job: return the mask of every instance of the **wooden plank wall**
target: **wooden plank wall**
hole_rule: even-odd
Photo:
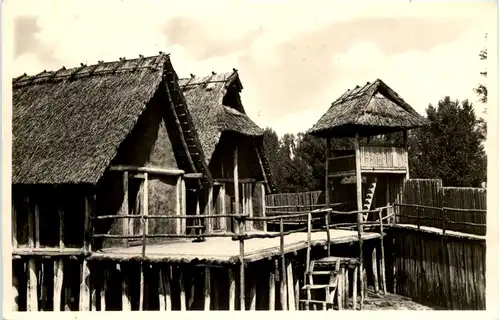
[[[285,212],[308,211],[315,207],[304,208],[304,206],[312,206],[324,204],[324,191],[310,191],[312,192],[294,193],[287,193],[266,195],[266,207],[287,206],[292,206],[288,208],[280,208],[274,209],[270,208],[266,209],[266,213],[269,217],[273,215],[273,211]],[[292,207],[294,206],[300,206],[298,207]]]
[[[486,210],[487,194],[486,189],[476,188],[442,187],[442,181],[439,179],[410,179],[405,182],[402,204],[415,204],[440,208],[443,207],[467,209],[477,209]],[[439,219],[444,217],[451,221],[484,224],[486,223],[486,216],[485,212],[463,211],[459,212],[455,211],[445,211],[422,208],[408,208],[401,208],[402,215],[413,215],[424,216],[437,219],[435,220],[420,220],[404,217],[400,217],[399,223],[416,224],[439,228],[442,228],[442,223]],[[456,224],[446,224],[446,229],[456,231],[481,235],[485,235],[485,227]]]
[[[389,288],[395,288],[396,293],[405,296],[411,297],[424,303],[440,309],[455,310],[485,310],[485,293],[486,281],[485,277],[486,255],[486,245],[484,240],[474,240],[449,236],[445,236],[415,231],[393,229],[389,238],[394,240],[393,244],[388,244],[388,250],[391,254],[388,261],[393,267],[387,268],[387,278],[393,280],[389,282]]]

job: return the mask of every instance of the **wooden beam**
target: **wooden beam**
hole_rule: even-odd
[[[357,298],[358,274],[358,267],[357,265],[354,269],[353,276],[353,310],[356,310],[357,306]]]
[[[27,284],[27,311],[38,311],[38,306],[37,285],[37,273],[35,259],[31,257],[28,261]]]
[[[144,277],[145,267],[143,263],[141,261],[140,268],[140,273],[139,292],[139,311],[143,311],[144,310],[144,306],[145,284]]]
[[[287,280],[286,273],[286,265],[284,247],[284,231],[283,218],[281,218],[280,221],[280,243],[281,265],[281,269],[282,273],[280,278],[281,282],[280,289],[280,297],[282,310],[288,310],[287,299],[286,284]]]
[[[221,183],[219,184],[228,183],[234,183],[236,179],[232,178],[215,178],[214,181],[216,183]],[[244,178],[242,179],[238,179],[238,183],[256,183],[260,182],[255,179],[251,178]]]
[[[170,169],[150,167],[143,167],[124,165],[118,165],[114,166],[111,166],[110,169],[112,171],[127,171],[134,172],[147,173],[156,175],[173,176],[180,176],[184,175],[185,172],[183,170],[175,169]]]
[[[275,299],[276,295],[275,290],[276,283],[274,266],[275,266],[274,260],[271,260],[272,266],[270,270],[269,277],[269,311],[274,311],[275,309]]]
[[[329,165],[330,145],[330,139],[328,136],[326,139],[326,152],[325,171],[325,203],[327,208],[331,207],[330,206],[330,195],[329,176]]]
[[[129,214],[129,193],[128,195],[129,176],[128,171],[124,171],[123,174],[122,178],[123,192],[123,198],[122,205],[120,209],[120,214],[123,215],[128,216]],[[122,234],[125,235],[129,235],[129,227],[128,229],[129,224],[129,220],[127,219],[123,219],[122,224]],[[123,245],[127,247],[128,243],[127,239],[123,239]]]
[[[208,215],[212,215],[213,213],[212,207],[213,205],[213,188],[214,187],[210,186],[208,191],[207,212]],[[210,233],[213,231],[213,227],[215,220],[212,218],[206,218],[206,220],[207,232]]]
[[[64,212],[61,206],[58,206],[59,220],[59,248],[61,252],[65,247],[64,240]]]
[[[176,215],[179,216],[182,214],[181,209],[181,204],[182,192],[181,188],[182,188],[181,184],[182,178],[180,175],[178,178],[177,176],[176,189]],[[182,219],[176,219],[175,221],[176,229],[176,233],[181,235],[181,231]],[[185,206],[185,204],[182,205]]]
[[[236,144],[233,154],[233,162],[234,160],[233,167],[234,190],[235,206],[235,212],[233,212],[237,215],[242,214],[240,213],[239,200],[239,191],[238,170],[238,147]],[[239,228],[238,223],[235,223],[235,232],[237,233],[239,232]]]
[[[80,293],[79,310],[82,311],[89,311],[90,309],[90,272],[87,260],[84,259],[82,263],[82,273],[80,287]]]
[[[205,274],[204,293],[204,309],[205,311],[209,311],[210,310],[211,300],[211,289],[210,285],[211,281],[211,277],[210,268],[206,267],[205,268]]]
[[[234,272],[231,268],[228,269],[229,283],[229,311],[233,311],[235,310],[236,298],[236,286]]]
[[[362,193],[361,166],[361,162],[359,142],[359,136],[356,132],[354,143],[356,158],[356,188],[357,208],[360,212],[362,209]],[[360,256],[360,272],[361,294],[361,310],[363,305],[364,299],[364,294],[363,259],[363,241],[362,236],[363,232],[363,228],[362,224],[363,220],[362,213],[358,212],[357,215],[358,233],[358,237]]]
[[[181,269],[182,268],[178,268],[179,276],[180,298],[180,307],[181,311],[186,311],[186,298],[184,280],[184,275]]]
[[[11,215],[12,237],[12,248],[14,249],[18,247],[17,228],[18,227],[17,222],[17,214],[14,201],[12,201],[11,211]]]
[[[187,204],[186,189],[185,180],[182,180],[181,183],[181,189],[182,203],[181,201],[182,207],[182,215],[185,216],[187,215]],[[181,225],[181,234],[185,234],[186,232],[186,228],[187,220],[185,219],[180,219]]]
[[[143,238],[142,251],[142,255],[143,259],[145,257],[146,241],[146,237],[148,234],[148,225],[149,219],[145,219],[145,216],[148,215],[148,173],[145,173],[145,178],[143,184],[143,209],[141,213],[141,219],[143,230]]]
[[[261,203],[262,217],[266,218],[266,199],[265,186],[261,184]],[[263,221],[263,231],[266,232],[267,232],[267,221]]]
[[[184,174],[183,178],[186,179],[202,179],[204,177],[203,173],[187,173],[185,174]]]
[[[63,268],[64,266],[63,259],[56,259],[58,260],[54,260],[54,281],[53,304],[53,311],[57,312],[61,311],[62,286],[63,286],[64,271]]]
[[[292,259],[288,259],[287,264],[287,279],[288,299],[288,310],[293,311],[295,311],[296,305],[295,301],[294,284],[293,274]]]
[[[374,286],[374,290],[376,294],[378,294],[379,288],[378,270],[377,255],[377,249],[375,245],[372,251],[372,270]]]

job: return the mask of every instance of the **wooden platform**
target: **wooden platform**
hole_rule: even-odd
[[[182,240],[161,244],[148,244],[146,248],[146,260],[151,261],[162,261],[176,263],[186,263],[196,261],[203,263],[233,264],[239,262],[239,242],[227,237],[222,238],[207,238],[206,241],[197,243],[190,240]],[[280,237],[273,238],[260,238],[244,240],[245,263],[259,260],[278,255],[280,255]],[[137,260],[141,259],[141,245],[136,247],[120,248],[109,248],[99,252],[92,253],[89,259],[108,260]],[[284,243],[285,253],[293,252],[307,247],[307,232],[300,232],[284,236]],[[348,230],[330,230],[330,240],[331,244],[349,243],[358,241],[357,232]],[[326,231],[319,231],[311,234],[312,246],[326,245]],[[380,233],[364,233],[363,240],[375,239],[380,237]],[[256,231],[252,233],[263,233],[265,232]],[[269,232],[266,234],[271,234],[275,232]]]

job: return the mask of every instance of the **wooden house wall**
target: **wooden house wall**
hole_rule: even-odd
[[[170,119],[169,109],[158,96],[152,102],[140,118],[136,126],[121,146],[113,164],[120,165],[147,166],[174,169],[179,168],[172,143],[177,138],[168,127],[172,125]],[[168,177],[149,174],[148,185],[148,213],[156,215],[176,215],[176,185],[177,177]],[[118,214],[124,197],[122,172],[108,172],[101,182],[97,200],[99,215]],[[143,207],[143,179],[135,179],[130,176],[128,185],[129,201],[129,214],[141,214]],[[153,220],[148,221],[148,233],[176,233],[175,220]],[[122,221],[116,220],[110,226],[103,225],[103,229],[110,228],[110,234],[122,234]],[[140,228],[140,219],[135,219],[130,225],[129,233],[138,233]],[[115,246],[117,241],[105,241]]]
[[[73,185],[62,185],[58,186],[48,185],[13,185],[12,192],[12,207],[15,212],[15,225],[17,236],[18,247],[28,247],[29,224],[33,229],[33,235],[35,235],[35,206],[39,213],[39,240],[40,247],[59,247],[59,236],[61,220],[59,217],[59,210],[63,211],[63,218],[62,223],[65,246],[71,248],[83,248],[85,202],[85,196],[91,191],[88,187]],[[34,238],[34,243],[38,240]]]

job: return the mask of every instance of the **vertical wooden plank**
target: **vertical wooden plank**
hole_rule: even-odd
[[[184,201],[186,200],[182,197],[182,191],[181,180],[183,181],[182,175],[177,177],[176,188],[176,215],[179,216],[181,215],[181,197],[183,202]],[[176,234],[181,234],[182,219],[177,219],[175,220],[176,230]],[[182,206],[186,206],[186,203],[183,203]]]
[[[385,264],[385,257],[384,240],[383,227],[382,214],[382,210],[379,210],[380,234],[381,232],[380,245],[381,258],[380,261],[380,269],[381,281],[382,289],[385,296],[387,293],[386,277]],[[389,209],[386,209],[387,213],[389,213]]]
[[[300,310],[300,292],[299,279],[300,278],[296,277],[295,282],[295,306],[296,310]]]
[[[124,171],[122,174],[123,196],[122,206],[121,206],[120,210],[120,214],[126,216],[130,215],[129,214],[129,192],[128,194],[129,176],[128,171]],[[130,222],[128,218],[123,218],[121,224],[122,222],[122,235],[126,236],[127,235],[129,234],[129,226]],[[124,238],[122,242],[124,246],[128,246],[128,240]]]
[[[145,290],[144,274],[146,267],[143,263],[144,262],[141,262],[140,267],[140,274],[139,293],[139,311],[145,310],[144,309],[144,300]]]
[[[262,213],[262,217],[266,218],[266,198],[265,187],[262,183],[261,185],[261,203]],[[263,231],[266,232],[267,232],[267,221],[263,220]]]
[[[344,267],[341,267],[338,274],[337,279],[337,293],[338,309],[339,311],[343,310],[344,298],[343,299],[344,289]]]
[[[34,211],[35,229],[35,246],[36,248],[40,248],[40,221],[38,204],[36,202],[34,205]]]
[[[209,216],[212,216],[213,214],[212,208],[213,204],[213,187],[211,186],[210,185],[208,195],[207,212]],[[208,233],[212,233],[215,220],[211,218],[206,218],[206,222],[207,230]]]
[[[236,300],[236,286],[234,272],[232,268],[229,268],[228,270],[229,282],[229,311],[233,311],[235,310]]]
[[[359,136],[356,132],[354,142],[356,161],[356,179],[357,201],[357,205],[358,211],[362,210],[362,189],[361,170],[360,155],[359,140]],[[364,296],[363,259],[363,240],[362,236],[363,230],[362,222],[363,220],[361,212],[358,212],[357,217],[358,231],[358,237],[360,256],[360,274],[361,292],[361,296],[360,303],[362,308],[364,300]]]
[[[107,265],[104,265],[103,272],[103,278],[100,294],[100,311],[106,311],[106,296],[108,276],[108,272]]]
[[[14,199],[12,201],[11,212],[11,216],[12,236],[12,248],[15,249],[18,247],[17,227],[18,227],[17,220],[17,214]]]
[[[205,274],[204,293],[204,309],[205,311],[209,311],[210,310],[211,298],[211,290],[210,286],[211,280],[211,276],[210,269],[207,267],[205,267]]]
[[[246,309],[245,306],[245,272],[244,251],[244,238],[242,237],[245,231],[244,229],[245,227],[245,221],[246,220],[242,219],[239,224],[239,232],[240,236],[239,243],[239,249],[240,271],[240,310],[242,311]]]
[[[142,254],[143,259],[145,256],[145,252],[147,239],[146,237],[148,233],[148,225],[149,220],[145,218],[148,214],[148,174],[146,171],[144,174],[144,179],[143,200],[143,209],[141,213],[141,219],[143,227],[143,235]]]
[[[272,264],[272,268],[270,269],[269,276],[269,311],[274,311],[275,309],[275,299],[276,295],[275,288],[276,283],[274,266],[274,260],[271,260]]]
[[[233,167],[234,191],[235,203],[235,214],[238,215],[240,214],[239,201],[240,201],[239,196],[239,192],[238,171],[238,146],[236,145],[234,150],[233,157],[233,162],[234,160]],[[236,221],[235,226],[236,226],[235,231],[237,234],[239,231],[239,227],[237,222]]]
[[[90,296],[91,303],[91,307],[90,311],[98,311],[97,307],[98,303],[98,298],[97,283],[96,278],[97,280],[96,272],[96,268],[93,267],[90,273],[91,284],[91,298]]]
[[[184,275],[181,268],[178,268],[179,276],[180,297],[180,307],[181,311],[186,311],[186,298],[184,280]]]
[[[87,260],[84,259],[82,263],[82,268],[80,288],[80,293],[79,310],[82,311],[89,311],[90,309],[90,271],[89,269]]]
[[[30,199],[26,195],[26,201],[28,205],[28,246],[29,248],[33,248],[35,247],[34,236],[35,238],[34,223],[34,213],[31,209],[30,203]]]
[[[372,251],[372,271],[374,286],[374,290],[376,294],[378,294],[379,288],[378,274],[377,265],[378,265],[377,260],[377,249],[375,245]]]
[[[326,137],[326,151],[325,170],[325,204],[327,208],[330,208],[330,194],[329,175],[329,168],[330,148],[330,137]]]
[[[288,259],[287,266],[287,278],[288,298],[288,310],[293,311],[295,311],[296,305],[295,300],[294,285],[293,272],[292,263],[292,259]]]
[[[63,259],[58,259],[54,260],[54,281],[53,304],[53,311],[57,312],[61,311],[61,307],[62,289],[64,273],[63,272]]]
[[[34,258],[29,258],[28,262],[27,293],[27,311],[38,311],[38,306],[37,285],[37,276],[35,260]]]
[[[281,264],[281,268],[282,274],[280,278],[281,281],[280,292],[282,310],[288,310],[287,299],[286,284],[287,280],[286,271],[286,264],[284,248],[284,231],[283,218],[280,218],[280,242]]]
[[[254,276],[250,278],[250,301],[249,310],[251,311],[255,311],[256,309],[256,279],[255,274]]]
[[[353,310],[356,310],[357,306],[357,296],[358,278],[358,267],[357,265],[354,269],[353,276]]]
[[[168,273],[164,273],[164,269],[160,266],[158,266],[158,286],[159,306],[159,310],[164,312],[167,308],[166,307],[166,299],[167,301],[166,294],[166,287],[167,283],[166,278],[168,277]]]
[[[227,218],[223,216],[226,215],[226,187],[225,183],[223,183],[220,190],[219,194],[220,196],[221,212],[222,218],[221,216],[220,222],[221,230],[223,231],[227,231],[227,229],[226,222]]]
[[[120,264],[117,264],[116,267],[120,274],[121,280],[122,303],[122,311],[131,311],[131,301],[129,292],[128,287],[127,270],[124,263]]]
[[[19,276],[20,270],[22,270],[23,269],[18,266],[23,264],[22,260],[13,260],[12,267],[12,311],[19,311],[19,304],[20,294],[19,296],[20,289]]]
[[[185,181],[186,180],[182,179],[181,184],[182,210],[182,215],[185,216],[187,215],[187,207],[186,188]],[[183,218],[181,220],[180,218],[181,229],[180,233],[183,234],[187,233],[186,232],[186,229],[187,219]]]
[[[253,207],[253,183],[249,183],[248,186],[248,200],[249,212],[249,216],[252,217],[254,216]],[[252,220],[250,220],[250,230],[253,230],[254,228],[254,221]]]

